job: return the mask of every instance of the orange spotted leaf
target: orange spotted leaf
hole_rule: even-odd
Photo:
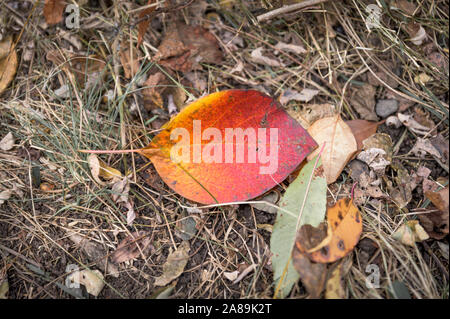
[[[322,263],[331,263],[345,256],[351,252],[358,242],[362,231],[362,220],[361,213],[350,198],[345,198],[340,200],[334,206],[327,208],[328,235],[323,237],[323,241],[326,241],[326,244],[320,243],[316,246],[321,248],[319,249],[309,249],[308,245],[300,240],[297,240],[296,245],[299,250],[303,252],[310,252],[308,255],[312,261]]]

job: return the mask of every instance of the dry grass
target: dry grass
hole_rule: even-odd
[[[18,189],[14,196],[0,207],[0,268],[8,269],[11,298],[69,298],[71,292],[63,287],[68,263],[96,269],[96,260],[91,260],[68,239],[68,233],[77,233],[102,246],[107,257],[123,238],[137,230],[148,230],[152,240],[152,252],[120,267],[120,278],[106,277],[107,284],[100,297],[146,298],[156,291],[152,279],[159,274],[170,250],[176,248],[181,240],[176,234],[179,221],[188,217],[186,207],[193,206],[164,185],[147,161],[133,155],[107,155],[102,157],[107,164],[120,170],[132,172],[130,196],[134,199],[135,209],[139,216],[131,227],[126,225],[126,215],[112,199],[110,190],[94,183],[82,149],[119,149],[144,147],[156,131],[149,125],[168,115],[149,112],[144,107],[132,108],[141,103],[140,79],[152,68],[161,68],[150,61],[154,51],[172,17],[171,13],[159,15],[145,41],[140,72],[130,81],[123,77],[117,52],[120,39],[138,40],[136,30],[130,26],[136,15],[127,14],[138,5],[116,0],[112,6],[106,6],[106,0],[94,9],[82,9],[82,28],[71,38],[52,28],[44,30],[40,6],[32,15],[17,47],[22,59],[14,82],[0,100],[0,137],[12,130],[17,144],[12,152],[0,152],[0,189]],[[210,22],[216,15],[195,15],[192,8],[183,9],[182,16],[187,23],[207,23],[219,39],[226,61],[220,65],[204,65],[199,73],[208,83],[204,93],[185,84],[182,73],[171,77],[171,87],[185,89],[192,100],[203,94],[229,88],[256,88],[278,97],[285,89],[317,88],[320,92],[313,102],[335,104],[345,119],[359,118],[350,102],[350,92],[365,82],[368,73],[380,67],[399,85],[392,91],[430,113],[438,131],[448,138],[448,70],[438,69],[428,62],[422,50],[412,45],[402,27],[410,18],[425,26],[431,42],[448,50],[448,1],[421,1],[413,19],[396,12],[384,17],[383,28],[368,31],[363,20],[366,16],[364,1],[331,2],[279,17],[268,23],[258,23],[256,17],[271,8],[270,1],[231,1],[235,6],[219,5],[219,1],[211,1],[208,9],[217,13],[221,21]],[[270,232],[258,228],[257,224],[273,224],[275,216],[254,209],[247,204],[223,207],[205,208],[193,215],[199,231],[191,241],[190,258],[172,293],[173,298],[270,298],[273,294],[269,244]],[[379,246],[370,256],[359,246],[343,261],[347,270],[344,280],[347,298],[391,298],[390,287],[394,281],[403,281],[413,298],[448,298],[448,278],[444,274],[449,262],[442,257],[435,241],[430,241],[431,250],[427,251],[422,245],[407,247],[391,238],[392,233],[406,220],[414,218],[423,201],[416,198],[402,211],[391,203],[380,202],[378,206],[369,201],[361,207],[364,218],[364,236]],[[85,50],[100,56],[108,63],[106,79],[101,85],[86,91],[68,80],[62,69],[47,61],[46,54],[49,50],[69,47],[74,38],[82,42]],[[14,8],[12,0],[0,3],[0,14],[18,35],[31,9],[31,1],[26,2],[26,11]],[[402,145],[409,140],[409,150],[417,137],[405,130],[395,157],[410,167],[417,167],[423,160],[411,157]],[[269,67],[253,62],[249,54],[261,45],[271,56],[283,60],[285,67]],[[282,52],[274,56],[274,45],[279,41],[288,42],[295,36],[309,52],[303,56]],[[381,266],[380,289],[366,289],[366,267],[370,262]],[[350,195],[351,181],[343,177],[330,190],[329,198],[336,200]],[[253,269],[240,282],[232,284],[223,274],[237,270]],[[72,100],[55,97],[54,90],[65,84],[70,88]],[[433,79],[425,88],[413,81],[419,73],[427,73]],[[292,298],[308,297],[299,283],[290,294]],[[39,189],[39,179],[56,186],[50,193]],[[397,73],[382,64],[387,60],[402,66]],[[114,97],[106,102],[101,99],[108,90],[114,91]],[[24,53],[32,50],[32,60],[23,61]],[[244,66],[241,72],[232,71],[240,63]],[[289,105],[294,109],[303,107],[296,103]],[[386,82],[379,90],[388,90]]]

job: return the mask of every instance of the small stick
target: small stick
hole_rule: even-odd
[[[329,0],[307,0],[300,3],[293,4],[291,5],[287,5],[277,9],[268,12],[257,17],[258,22],[260,22],[268,20],[278,15],[301,9],[310,6],[322,3],[327,1]]]

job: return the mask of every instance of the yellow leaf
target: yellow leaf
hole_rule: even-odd
[[[401,242],[406,245],[413,246],[415,245],[415,242],[420,242],[429,238],[429,236],[417,220],[410,220],[401,226],[392,236],[395,239]]]
[[[116,178],[121,178],[122,176],[121,172],[116,169],[113,168],[108,166],[101,160],[99,160],[100,164],[100,172],[99,176],[107,180],[110,180]]]
[[[345,293],[344,289],[342,285],[342,263],[341,263],[332,271],[330,276],[326,283],[326,287],[325,298],[328,299],[345,299]]]
[[[106,180],[111,180],[123,178],[121,172],[116,169],[112,168],[108,166],[100,159],[94,154],[90,154],[88,158],[88,162],[91,169],[91,174],[95,181],[102,185],[106,184],[98,177],[102,177]]]
[[[269,224],[257,224],[257,228],[260,229],[266,230],[267,231],[271,233],[273,230],[273,225]]]
[[[414,81],[414,82],[420,84],[418,83],[422,83],[424,84],[431,81],[433,79],[430,76],[425,73],[420,73],[419,75],[415,76]]]

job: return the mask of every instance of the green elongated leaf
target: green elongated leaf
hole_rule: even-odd
[[[326,197],[327,185],[321,160],[316,157],[305,165],[300,172],[298,176],[289,186],[280,202],[280,207],[284,210],[278,210],[277,217],[271,237],[272,265],[274,276],[275,291],[274,298],[285,298],[299,278],[299,274],[295,269],[292,262],[291,257],[298,229],[304,224],[309,224],[316,227],[324,220],[326,211]],[[285,213],[287,211],[291,212],[292,214]]]

